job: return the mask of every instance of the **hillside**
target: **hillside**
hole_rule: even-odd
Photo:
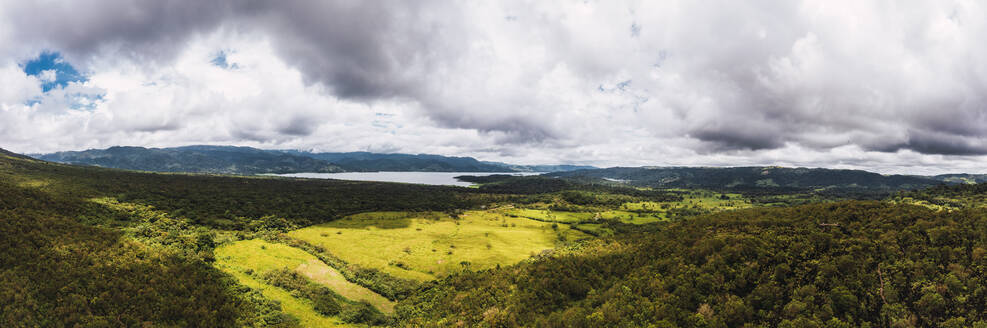
[[[315,153],[292,151],[285,151],[286,153],[313,158],[333,163],[348,171],[354,172],[399,171],[444,172],[511,172],[516,171],[503,165],[482,162],[470,157],[451,157],[436,155],[421,154],[417,155],[407,154],[382,154],[366,152],[328,153]]]
[[[174,148],[113,147],[101,150],[71,151],[40,155],[36,158],[48,161],[71,164],[135,170],[163,172],[182,172],[228,174],[296,173],[301,172],[313,172],[328,173],[344,171],[339,167],[327,162],[307,157],[266,151],[245,147],[190,146]]]
[[[332,221],[347,214],[381,210],[420,211],[466,208],[489,202],[460,188],[343,181],[146,173],[44,162],[0,151],[0,248],[0,326],[198,326],[221,327],[253,326],[298,327],[298,318],[287,314],[261,289],[251,288],[215,267],[214,247],[232,241],[262,235],[269,236],[286,229]],[[352,320],[363,320],[361,304],[340,300],[344,311],[354,310]],[[355,270],[355,278],[389,282],[373,270]]]
[[[729,167],[725,168],[703,167],[640,167],[634,168],[616,167],[603,169],[551,173],[546,176],[588,181],[599,181],[623,182],[634,186],[664,188],[717,188],[740,189],[785,188],[803,189],[812,188],[856,188],[897,190],[923,188],[944,183],[931,177],[899,175],[885,175],[859,170],[843,170],[812,168],[756,167]]]
[[[987,323],[987,274],[987,215],[982,211],[936,211],[917,206],[853,201],[771,209],[752,209],[720,213],[617,236],[595,240],[518,266],[466,273],[435,282],[397,306],[398,313],[407,326],[546,327],[958,327],[984,327]]]
[[[480,161],[471,157],[455,157],[426,154],[387,154],[364,152],[319,153],[296,151],[282,151],[287,153],[324,160],[340,166],[348,171],[357,172],[392,171],[447,172],[545,172],[568,171],[583,169],[596,169],[591,166],[567,165],[520,165],[486,161]]]
[[[31,157],[11,152],[4,149],[0,148],[0,156],[5,156],[14,158],[27,159],[33,159]]]
[[[942,186],[898,195],[883,201],[807,198],[817,203],[796,206],[758,201],[743,194],[696,189],[653,190],[592,184],[549,177],[472,177],[485,186],[465,188],[326,180],[147,173],[42,162],[0,150],[0,248],[0,326],[101,326],[320,327],[324,326],[485,327],[739,327],[743,326],[798,327],[981,327],[987,324],[987,266],[987,218],[983,185]]]

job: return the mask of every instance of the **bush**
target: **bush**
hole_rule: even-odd
[[[345,307],[339,317],[345,322],[350,323],[382,324],[387,321],[385,316],[370,304],[366,302],[359,302]]]
[[[315,306],[315,310],[321,314],[328,316],[339,314],[342,308],[339,303],[331,292],[326,293],[320,293],[316,294],[312,300]]]

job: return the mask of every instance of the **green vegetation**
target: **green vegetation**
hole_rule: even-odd
[[[309,179],[299,179],[146,173],[71,166],[36,161],[11,159],[0,161],[0,176],[16,185],[35,186],[45,192],[87,199],[92,198],[111,197],[120,202],[148,205],[177,217],[187,218],[196,225],[225,230],[256,231],[267,223],[261,221],[283,218],[286,222],[273,223],[303,226],[330,221],[345,215],[367,211],[400,210],[444,210],[476,206],[505,197],[479,194],[469,189],[419,185]]]
[[[366,288],[348,281],[340,273],[312,255],[302,250],[286,245],[267,242],[262,240],[255,239],[241,241],[225,245],[216,249],[217,266],[231,270],[248,271],[262,275],[275,271],[289,269],[300,274],[315,283],[321,284],[340,296],[349,300],[367,302],[384,312],[392,313],[394,304],[383,297]]]
[[[981,184],[973,184],[950,186],[939,186],[922,190],[900,192],[893,197],[890,201],[901,203],[907,203],[925,206],[936,209],[949,209],[947,210],[983,208],[987,207],[987,183]]]
[[[785,187],[791,177],[768,172],[756,181],[780,186],[739,189],[654,189],[550,178],[494,178],[477,188],[428,187],[415,185],[275,178],[143,173],[45,163],[0,151],[0,265],[0,326],[102,326],[317,327],[383,325],[418,327],[604,327],[987,327],[987,185],[964,185],[904,191],[891,195],[826,187],[811,189]],[[881,199],[874,201],[844,201],[848,198]]]
[[[455,217],[439,212],[373,212],[354,215],[336,221],[289,232],[288,236],[320,246],[345,261],[366,268],[374,268],[396,277],[421,281],[429,280],[465,270],[479,270],[518,262],[530,256],[552,248],[566,241],[574,241],[588,236],[564,226],[553,227],[548,223],[510,217],[488,211],[468,211]]]
[[[256,234],[267,234],[307,224],[330,221],[342,214],[385,209],[444,210],[489,202],[494,197],[465,193],[459,189],[399,184],[143,173],[60,165],[0,154],[0,243],[5,251],[0,254],[0,323],[22,326],[138,326],[147,323],[164,326],[296,326],[310,321],[294,310],[306,304],[282,289],[273,287],[239,271],[221,271],[214,266],[214,247]],[[365,316],[367,310],[353,307],[355,317]]]
[[[364,323],[369,324],[384,323],[387,319],[380,311],[393,312],[394,304],[381,296],[363,287],[347,281],[340,274],[312,255],[302,250],[285,245],[256,239],[236,242],[216,248],[217,267],[239,279],[241,283],[260,289],[264,294],[284,304],[284,311],[300,319],[304,326],[346,323]],[[289,292],[286,296],[281,290]]]
[[[634,232],[596,240],[550,257],[512,267],[459,274],[434,283],[398,305],[398,314],[408,326],[525,326],[568,327],[631,326],[730,327],[743,325],[792,327],[929,326],[961,327],[987,325],[987,275],[987,214],[982,211],[934,211],[922,207],[871,202],[846,202],[785,208],[730,211],[674,223],[654,231]]]
[[[155,247],[136,239],[126,237],[118,230],[87,225],[79,222],[78,217],[113,216],[113,211],[86,201],[11,184],[9,179],[0,179],[0,273],[0,323],[15,323],[26,326],[137,326],[146,321],[171,326],[205,325],[216,327],[228,327],[251,323],[269,323],[286,321],[276,310],[272,311],[270,304],[249,302],[256,297],[236,287],[235,281],[220,273],[200,259],[189,259],[182,250],[171,247]]]
[[[779,190],[788,192],[809,190],[821,188],[864,189],[876,191],[897,190],[935,186],[944,182],[938,177],[896,175],[884,175],[858,170],[846,170],[773,167],[729,167],[725,168],[705,167],[643,167],[637,168],[617,167],[602,169],[551,173],[547,176],[563,178],[570,180],[597,183],[606,183],[607,179],[625,181],[628,185],[661,188],[690,188],[748,190]]]

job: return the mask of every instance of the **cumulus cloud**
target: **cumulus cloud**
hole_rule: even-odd
[[[778,164],[872,168],[887,171],[917,170],[905,161],[936,165],[940,171],[963,168],[987,155],[987,49],[979,39],[987,30],[982,3],[960,0],[899,3],[809,0],[768,2],[608,1],[539,2],[227,1],[167,1],[101,0],[85,2],[0,1],[0,95],[3,108],[0,138],[27,152],[121,144],[174,145],[185,143],[227,143],[326,150],[377,150],[438,153],[523,162],[568,162],[607,165],[683,165]],[[88,78],[47,91],[37,87],[55,74],[23,75],[17,68],[46,51],[58,52]],[[40,129],[20,129],[15,124],[41,125]]]

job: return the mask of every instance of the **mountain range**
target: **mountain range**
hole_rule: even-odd
[[[580,182],[628,185],[638,187],[669,188],[722,188],[745,189],[782,188],[856,188],[897,190],[922,188],[942,184],[987,183],[986,174],[947,174],[932,176],[908,175],[886,175],[860,170],[775,167],[627,167],[597,168],[589,166],[561,165],[516,165],[498,162],[480,161],[471,157],[454,157],[425,154],[386,154],[366,152],[326,152],[322,153],[292,150],[268,150],[246,147],[200,145],[169,148],[118,147],[33,155],[37,159],[61,163],[147,171],[231,174],[269,174],[311,172],[322,173],[392,171],[441,172],[549,172],[546,176]],[[23,156],[5,151],[2,152],[14,156]]]
[[[860,170],[812,168],[764,167],[614,167],[610,168],[548,173],[547,176],[586,182],[605,183],[618,183],[641,187],[668,188],[729,188],[740,189],[763,188],[848,188],[893,189],[897,190],[922,188],[942,184],[974,183],[987,182],[987,175],[977,174],[948,174],[933,176],[905,175],[886,175]]]
[[[517,165],[494,162],[483,162],[470,157],[453,157],[425,154],[385,154],[365,152],[321,153],[292,150],[268,150],[246,147],[197,145],[171,148],[117,147],[32,155],[38,159],[62,163],[147,171],[234,174],[296,173],[305,172],[325,173],[348,172],[401,171],[438,172],[546,172],[595,168],[591,166],[557,165]]]

